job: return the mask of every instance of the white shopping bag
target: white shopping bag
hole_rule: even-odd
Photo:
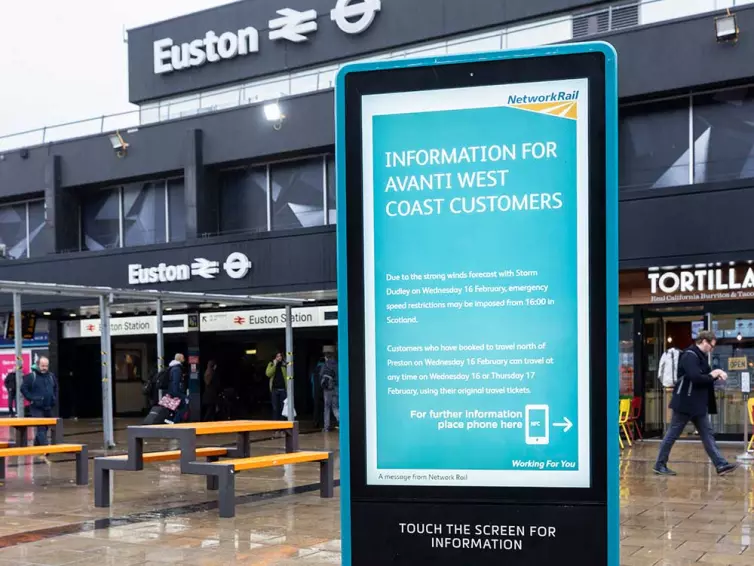
[[[287,419],[289,416],[288,402],[288,398],[287,397],[284,401],[281,415]],[[295,406],[293,412],[293,416],[295,419],[297,415],[296,413]]]

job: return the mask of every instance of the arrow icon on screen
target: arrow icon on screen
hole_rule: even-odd
[[[553,426],[563,428],[563,432],[567,432],[573,427],[573,423],[566,417],[564,417],[564,422],[558,423],[553,423]]]

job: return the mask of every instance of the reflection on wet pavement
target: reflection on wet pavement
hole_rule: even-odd
[[[215,494],[206,493],[202,477],[180,476],[177,463],[146,466],[143,472],[114,473],[112,508],[95,509],[92,488],[77,487],[71,480],[74,463],[60,456],[50,464],[30,459],[8,460],[7,479],[0,489],[0,565],[112,565],[123,566],[157,564],[213,565],[244,564],[267,566],[341,564],[338,488],[332,500],[318,498],[319,468],[305,465],[259,470],[239,475],[236,479],[239,502],[235,519],[218,519]],[[724,479],[716,476],[700,444],[677,444],[671,465],[680,475],[670,479],[652,475],[651,468],[658,444],[644,441],[621,454],[621,564],[627,566],[673,566],[689,564],[754,565],[754,545],[751,540],[754,517],[754,470],[740,470]],[[66,423],[67,440],[88,443],[95,453],[102,438],[95,422]],[[337,450],[337,434],[302,434],[301,448]],[[283,452],[282,440],[259,435],[251,448],[256,455]],[[722,445],[725,455],[731,459],[742,449],[740,445]],[[125,421],[118,421],[118,445],[125,445]],[[162,449],[166,445],[158,442],[148,444],[148,450]],[[233,437],[220,440],[231,444]]]

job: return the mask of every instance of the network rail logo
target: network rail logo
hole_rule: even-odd
[[[580,93],[580,90],[562,90],[548,93],[537,94],[509,95],[506,103],[512,107],[537,112],[564,118],[577,119],[578,102]]]

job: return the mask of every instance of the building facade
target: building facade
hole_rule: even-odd
[[[658,360],[669,346],[684,347],[701,327],[717,328],[722,339],[715,362],[727,370],[754,356],[754,309],[746,277],[754,246],[747,215],[754,202],[754,101],[750,55],[754,50],[754,2],[746,0],[638,0],[634,1],[560,0],[493,2],[482,0],[296,0],[280,1],[246,0],[129,31],[129,98],[139,109],[122,123],[103,117],[99,133],[41,144],[16,144],[17,137],[0,138],[0,238],[6,258],[0,265],[0,279],[212,292],[299,295],[316,300],[312,307],[335,307],[335,223],[333,83],[338,67],[350,61],[424,57],[585,40],[605,40],[619,53],[620,139],[621,394],[642,397],[644,429],[651,434],[664,428],[666,391],[657,377]],[[98,403],[97,372],[80,361],[79,346],[96,350],[93,311],[79,299],[25,297],[24,306],[49,320],[49,352],[60,360],[61,390],[80,380],[95,392],[79,405]],[[175,315],[198,316],[201,364],[216,356],[228,361],[230,374],[248,371],[237,359],[254,351],[257,367],[280,345],[282,333],[273,323],[244,326],[266,317],[232,312],[227,320],[242,320],[240,334],[205,322],[204,315],[228,312],[219,305],[177,308]],[[153,366],[154,350],[147,336],[150,323],[133,321],[133,331],[115,338],[117,372],[125,372],[115,410],[128,413],[137,408],[135,377]],[[295,347],[305,353],[304,372],[308,373],[322,347],[335,341],[333,309],[327,319],[321,313],[302,323]],[[722,411],[713,421],[719,434],[737,434],[743,430],[742,370],[731,370],[733,378],[719,394]],[[714,23],[727,7],[736,18],[737,41],[718,42]],[[167,350],[187,348],[189,331],[178,322]],[[10,310],[10,298],[0,295],[0,309]],[[232,347],[226,343],[229,335],[240,336]],[[121,313],[149,318],[147,311]],[[712,279],[694,272],[712,270]],[[53,137],[67,137],[59,128]]]

